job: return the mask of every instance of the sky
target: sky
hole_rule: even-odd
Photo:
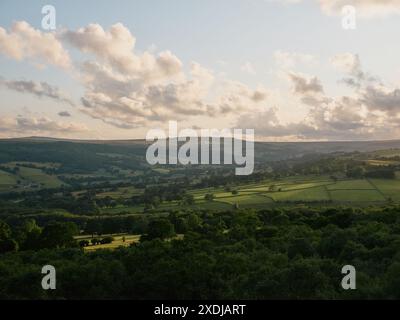
[[[398,61],[400,54],[400,0],[124,0],[46,1],[0,0],[0,138],[36,136],[83,139],[142,139],[150,129],[168,129],[168,121],[178,121],[179,128],[208,129],[254,129],[257,140],[270,141],[380,140],[400,138],[400,66]],[[48,17],[41,11],[46,4],[55,7],[55,30],[43,29],[42,20]]]

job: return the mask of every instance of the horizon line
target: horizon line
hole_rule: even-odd
[[[74,138],[58,138],[42,136],[27,136],[25,137],[20,137],[0,138],[0,141],[25,140],[46,140],[59,141],[82,142],[113,142],[136,141],[140,141],[149,142],[157,140],[147,140],[144,138],[136,138],[128,139],[130,138],[122,139],[96,139]],[[400,139],[386,139],[384,140],[316,140],[294,141],[272,141],[254,140],[254,143],[346,143],[357,142],[361,143],[374,142],[396,142],[400,141]],[[233,138],[233,137],[222,136],[218,138]],[[176,137],[169,137],[165,139],[178,138]],[[240,139],[243,141],[248,141],[245,139]],[[202,138],[200,137],[192,137],[195,138]],[[211,136],[209,136],[209,138],[214,138]],[[215,138],[219,137],[214,137]]]

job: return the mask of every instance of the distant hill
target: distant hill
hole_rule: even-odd
[[[307,154],[313,154],[318,153],[322,154],[335,153],[364,152],[368,152],[380,150],[393,149],[400,149],[400,140],[388,140],[386,141],[343,141],[321,142],[257,142],[255,149],[257,158],[262,157],[268,157],[276,160],[301,157]]]
[[[149,143],[142,139],[132,140],[81,140],[61,139],[45,137],[25,137],[27,138],[0,139],[0,163],[12,161],[39,161],[69,163],[74,162],[78,163],[83,162],[93,161],[93,164],[103,161],[107,161],[110,159],[104,154],[117,154],[123,157],[135,157],[136,161],[140,159],[144,160],[146,147]],[[256,162],[275,161],[296,158],[306,155],[311,154],[346,153],[351,152],[369,152],[378,150],[395,149],[400,149],[400,140],[389,140],[385,141],[344,141],[322,142],[255,142],[255,152]]]

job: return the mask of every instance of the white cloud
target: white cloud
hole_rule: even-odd
[[[114,69],[114,71],[133,78],[139,78],[143,81],[148,81],[170,77],[179,74],[182,70],[182,64],[180,60],[169,51],[163,51],[157,57],[149,52],[138,54],[134,52],[136,39],[126,27],[120,23],[112,25],[109,31],[104,30],[99,24],[91,24],[84,28],[74,31],[68,30],[62,33],[61,38],[65,40],[76,48],[85,53],[94,54],[98,61],[106,64]]]
[[[9,32],[6,30],[0,27],[0,53],[16,60],[21,60],[26,59],[30,60],[34,63],[44,63],[54,65],[62,68],[67,69],[71,66],[71,61],[68,53],[64,48],[54,33],[50,32],[45,33],[35,29],[26,22],[20,21],[13,24]]]
[[[82,100],[84,107],[83,111],[93,117],[122,128],[131,128],[144,125],[147,121],[162,121],[168,119],[181,118],[185,116],[207,114],[207,107],[204,101],[214,80],[213,73],[196,63],[192,63],[189,77],[184,77],[169,82],[146,84],[138,79],[134,79],[116,74],[112,68],[93,62],[87,62],[82,68],[85,86],[87,90]]]
[[[352,87],[356,89],[351,96],[332,97],[326,94],[320,80],[315,76],[308,76],[300,73],[288,72],[288,76],[293,85],[293,93],[295,97],[299,98],[301,103],[310,107],[308,114],[305,118],[296,122],[282,123],[278,116],[276,108],[268,108],[261,112],[251,112],[243,113],[239,116],[236,126],[243,128],[249,127],[254,128],[257,135],[262,138],[284,140],[290,139],[305,140],[343,140],[366,139],[387,139],[397,137],[400,133],[400,88],[389,88],[379,83],[361,68],[361,63],[358,55],[346,54],[334,56],[331,62],[348,76],[358,85]]]
[[[158,56],[148,53],[140,55],[134,52],[136,38],[121,24],[116,24],[106,31],[100,25],[90,25],[77,31],[65,31],[61,37],[83,52],[94,54],[97,60],[84,62],[79,68],[81,72],[81,80],[87,90],[82,98],[83,112],[96,119],[100,119],[106,123],[122,128],[133,128],[140,127],[155,121],[164,121],[170,119],[185,119],[195,116],[214,116],[220,113],[232,113],[245,108],[250,108],[266,98],[266,92],[263,88],[251,89],[244,85],[219,84],[219,93],[215,93],[215,76],[213,71],[206,68],[195,62],[191,63],[189,72],[183,72],[183,65],[178,58],[169,51],[161,52]]]
[[[0,27],[0,52],[12,58],[56,65],[66,69],[72,66],[69,56],[62,44],[67,42],[81,52],[85,60],[74,65],[79,75],[78,79],[84,90],[79,110],[91,117],[118,128],[127,129],[157,125],[169,119],[187,121],[192,125],[196,119],[237,121],[237,127],[256,129],[256,134],[266,137],[295,137],[299,139],[357,139],[387,137],[399,131],[400,117],[400,89],[383,85],[364,71],[358,55],[347,53],[336,55],[331,60],[332,65],[346,76],[341,80],[355,90],[350,96],[333,97],[328,94],[319,78],[292,71],[298,65],[317,63],[313,55],[280,51],[275,52],[276,64],[280,66],[292,85],[293,90],[286,95],[287,103],[298,104],[309,110],[306,117],[295,122],[285,123],[279,119],[277,109],[269,107],[274,103],[272,91],[261,85],[253,88],[237,81],[227,80],[222,81],[215,72],[193,61],[188,68],[171,51],[139,53],[135,51],[136,39],[124,25],[118,23],[106,31],[96,23],[75,31],[64,30],[57,37],[54,33],[43,34],[22,21],[8,32]],[[1,117],[0,131],[18,134],[71,134],[86,131],[85,125],[55,121],[46,117],[34,115],[15,117]],[[0,85],[9,89],[74,104],[59,89],[45,82],[0,80]],[[253,66],[248,62],[243,65],[244,72],[254,72]],[[33,38],[38,43],[47,44],[47,49],[40,49],[38,44],[32,44]],[[69,112],[59,112],[59,117],[69,117]]]

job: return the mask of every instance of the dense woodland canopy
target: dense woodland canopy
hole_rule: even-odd
[[[42,229],[32,221],[28,221],[18,228],[11,228],[2,221],[0,231],[1,246],[3,251],[17,251],[0,254],[0,298],[7,299],[27,298],[108,299],[267,299],[271,298],[294,299],[307,299],[400,298],[400,224],[399,207],[356,209],[351,208],[331,209],[285,209],[212,213],[208,212],[172,213],[166,217],[153,219],[144,228],[145,233],[140,243],[113,251],[101,250],[91,253],[85,253],[71,239],[76,230],[71,222],[50,224]],[[55,265],[57,272],[57,290],[45,291],[41,289],[41,267],[45,264]],[[341,267],[348,264],[355,265],[357,272],[357,290],[344,291],[341,287]],[[175,240],[171,238],[175,232],[184,233],[184,239]],[[16,247],[6,247],[7,241],[15,241]],[[43,238],[34,249],[36,238]]]

